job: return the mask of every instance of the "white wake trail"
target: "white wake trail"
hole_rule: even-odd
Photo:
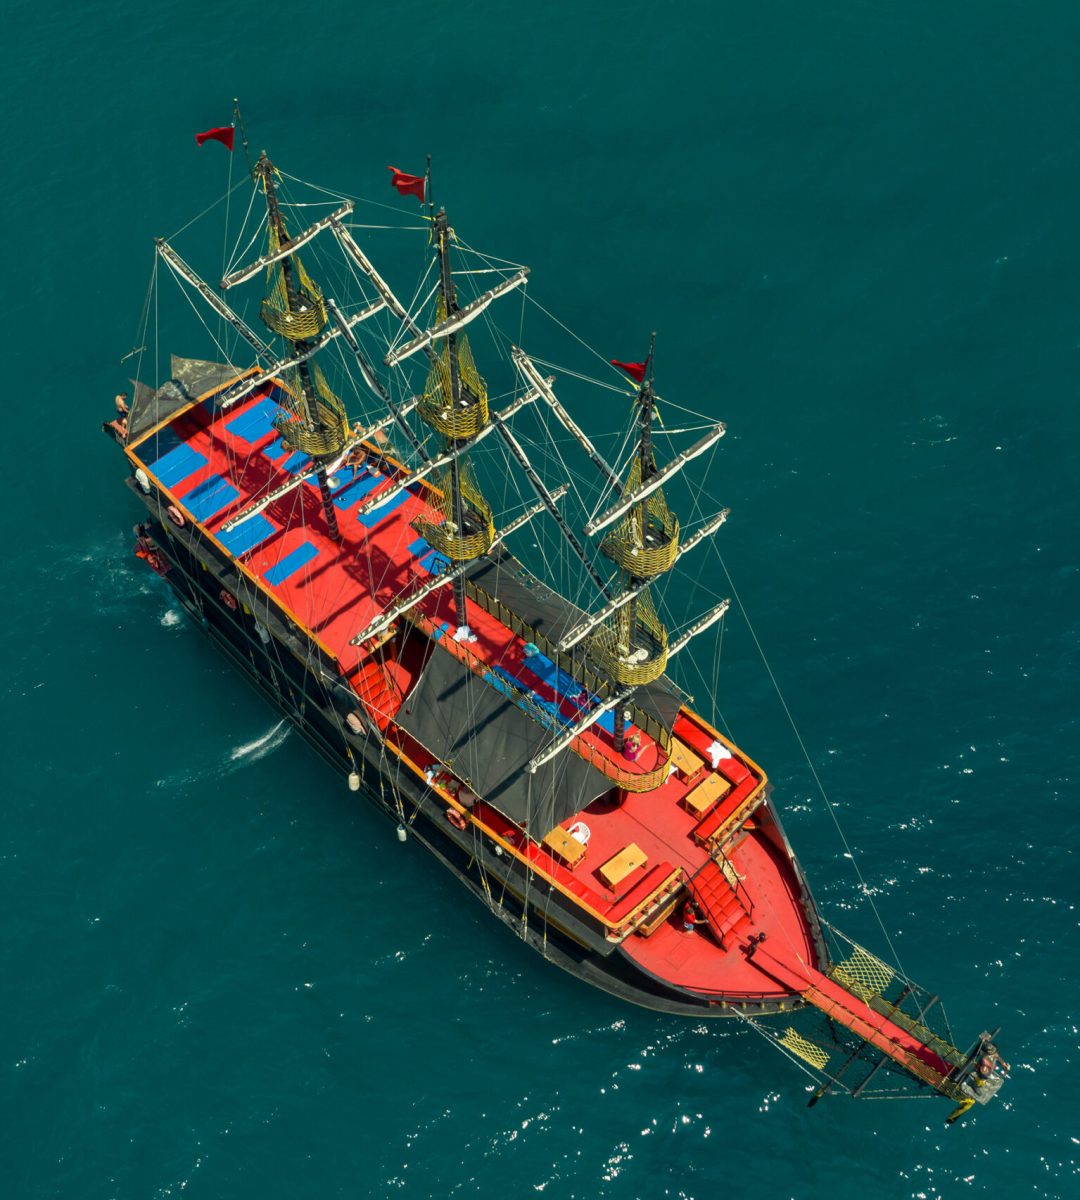
[[[244,758],[252,763],[258,761],[278,748],[288,738],[291,728],[284,718],[265,734],[259,738],[235,748],[230,753],[229,758],[232,763]]]

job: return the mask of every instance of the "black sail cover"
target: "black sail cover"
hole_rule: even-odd
[[[504,547],[499,546],[468,571],[469,579],[494,595],[529,625],[556,643],[586,617],[586,613],[538,579]],[[688,697],[665,675],[651,683],[638,687],[634,697],[634,704],[653,717],[670,733],[679,710]],[[613,683],[612,690],[619,690]]]
[[[485,800],[538,839],[562,821],[610,789],[612,782],[568,748],[530,775],[524,768],[531,758],[551,744],[557,734],[541,726],[492,685],[476,676],[450,653],[435,646],[418,682],[394,720],[440,759]]]
[[[133,439],[162,422],[212,389],[219,389],[237,378],[238,370],[226,364],[185,358],[173,355],[171,361],[172,377],[156,390],[137,380],[133,381],[134,390],[128,420],[129,439]]]

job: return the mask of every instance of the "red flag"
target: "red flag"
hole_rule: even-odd
[[[225,145],[231,153],[233,149],[234,141],[234,127],[217,127],[195,135],[195,139],[198,145],[202,146],[207,140],[215,140]]]
[[[644,363],[625,363],[615,360],[610,360],[611,364],[621,369],[634,379],[639,383],[643,383],[647,370],[647,361]]]
[[[392,165],[387,167],[392,173],[391,185],[401,194],[416,196],[423,204],[425,200],[425,177],[412,175],[401,171]]]

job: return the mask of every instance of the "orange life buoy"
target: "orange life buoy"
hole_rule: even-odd
[[[452,826],[460,831],[464,831],[467,827],[467,822],[465,817],[457,808],[451,807],[446,810],[446,818]]]
[[[175,505],[169,505],[166,511],[171,521],[179,528],[183,528],[186,522],[184,516]]]
[[[220,593],[220,598],[223,604],[231,610],[236,611],[238,607],[238,600],[228,590],[223,588]]]

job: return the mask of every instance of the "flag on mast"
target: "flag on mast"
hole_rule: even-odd
[[[423,203],[426,197],[425,177],[408,174],[393,166],[387,166],[392,173],[391,185],[402,195],[414,195]]]
[[[610,360],[612,365],[624,371],[639,383],[643,383],[648,369],[648,361],[641,363],[626,363],[615,360]]]
[[[230,152],[233,150],[235,129],[231,126],[217,127],[196,134],[195,139],[198,145],[202,146],[207,140],[215,140],[225,145]]]

